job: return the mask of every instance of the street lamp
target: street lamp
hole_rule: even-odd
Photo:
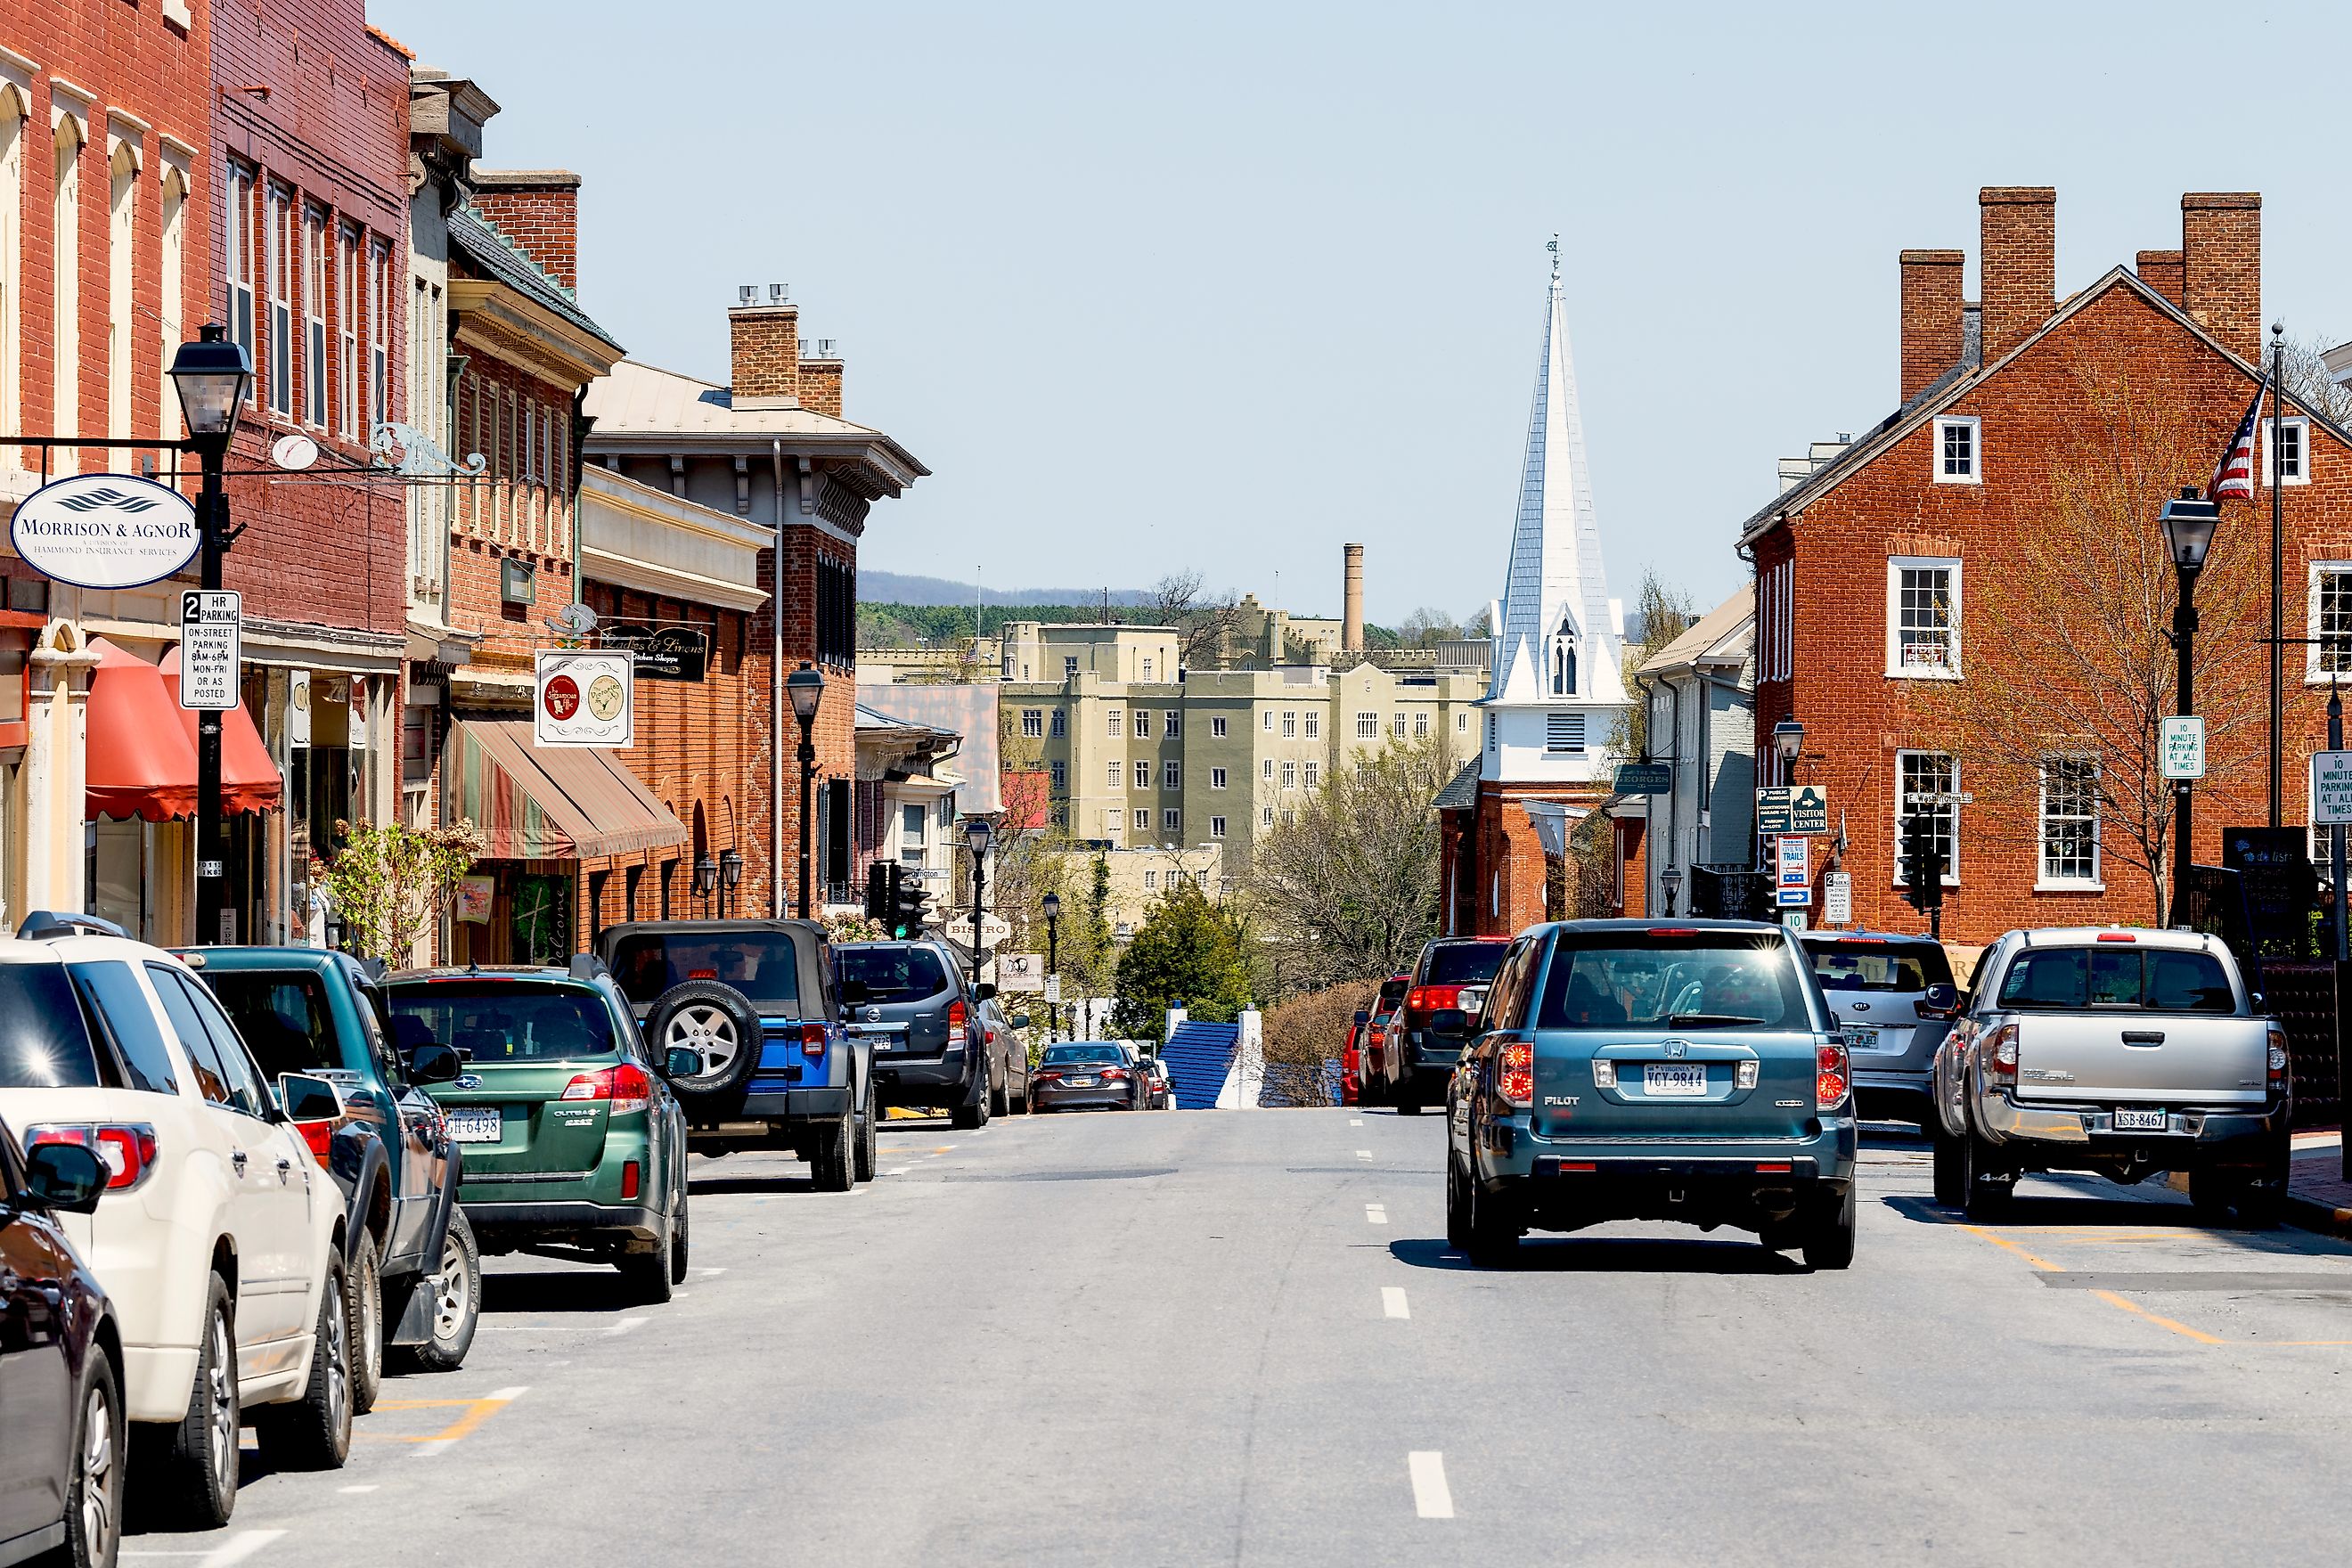
[[[1671,917],[1675,914],[1678,894],[1684,879],[1684,873],[1678,868],[1671,864],[1660,872],[1660,883],[1664,897],[1665,908],[1662,912],[1666,916]]]
[[[803,920],[811,918],[812,841],[812,796],[817,754],[813,739],[813,726],[824,691],[824,677],[808,661],[803,661],[784,682],[800,731],[797,758],[800,764],[798,913]]]
[[[719,855],[719,876],[723,890],[720,901],[720,917],[726,918],[728,910],[728,895],[733,893],[739,885],[742,875],[744,861],[740,850],[731,846]]]
[[[226,508],[223,481],[226,458],[252,375],[251,360],[243,345],[228,342],[223,326],[212,322],[202,327],[199,341],[181,343],[169,371],[201,468],[202,483],[198,509],[202,589],[217,592],[222,586],[222,556],[227,547]],[[222,795],[222,712],[210,708],[198,712],[196,936],[201,943],[234,940],[221,926],[225,897]]]
[[[2168,635],[2177,655],[2177,714],[2193,715],[2193,642],[2200,623],[2193,601],[2196,578],[2203,567],[2219,520],[2218,503],[2203,499],[2197,487],[2183,486],[2177,497],[2165,502],[2159,520],[2168,549],[2177,571],[2178,591],[2171,629]],[[2178,926],[2185,916],[2184,901],[2192,861],[2190,780],[2175,779],[2176,810],[2171,921]]]
[[[1775,752],[1780,762],[1784,782],[1792,781],[1795,763],[1801,754],[1805,727],[1792,716],[1776,723],[1771,733]]]
[[[718,883],[719,868],[717,862],[706,853],[696,860],[693,869],[693,885],[695,892],[705,900],[705,916],[709,914],[709,901]]]
[[[980,983],[982,936],[981,926],[984,903],[985,858],[992,839],[993,825],[987,817],[972,816],[964,822],[967,844],[972,857],[971,959],[971,982],[975,992]]]
[[[1049,891],[1043,897],[1042,907],[1048,929],[1048,979],[1057,974],[1057,948],[1058,922],[1061,902],[1058,893]],[[1058,1037],[1058,1003],[1049,1003],[1049,1043]]]

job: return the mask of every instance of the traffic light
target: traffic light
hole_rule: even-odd
[[[926,910],[929,895],[919,885],[908,879],[901,865],[892,863],[887,868],[888,922],[895,939],[911,939],[922,936],[927,917]]]
[[[865,892],[864,912],[868,919],[880,922],[888,919],[890,912],[889,880],[886,874],[886,863],[877,860],[869,866],[869,873]]]
[[[1905,821],[1902,842],[1903,876],[1906,900],[1916,910],[1927,912],[1939,909],[1943,899],[1942,887],[1947,858],[1937,844],[1937,823],[1933,815],[1915,814]]]

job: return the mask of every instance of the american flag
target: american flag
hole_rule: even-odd
[[[2267,380],[2258,385],[2255,396],[2221,458],[2204,494],[2210,502],[2232,495],[2252,500],[2252,485],[2251,476],[2254,438],[2268,385]]]

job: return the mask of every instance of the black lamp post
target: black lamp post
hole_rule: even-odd
[[[227,512],[223,482],[226,458],[253,369],[245,347],[226,341],[223,326],[210,322],[202,328],[199,342],[181,343],[169,372],[182,407],[191,446],[201,463],[202,485],[197,512],[201,549],[201,587],[210,592],[222,587],[222,556],[227,547]],[[222,713],[216,710],[204,710],[198,721],[196,938],[200,943],[220,942],[231,936],[221,928],[225,892],[222,795]]]
[[[1660,885],[1664,897],[1665,908],[1660,913],[1670,919],[1675,914],[1678,894],[1685,876],[1678,868],[1670,865],[1660,872]]]
[[[982,939],[981,926],[984,906],[985,858],[992,838],[993,826],[987,817],[974,816],[967,819],[965,826],[967,843],[972,857],[971,950],[971,984],[976,989],[980,982]]]
[[[798,890],[798,915],[804,920],[812,916],[812,798],[817,753],[813,740],[813,726],[824,691],[824,678],[809,661],[803,661],[784,682],[801,731],[797,757],[800,766]]]
[[[1057,974],[1057,949],[1058,920],[1061,905],[1058,893],[1049,891],[1043,897],[1042,907],[1047,924],[1048,948],[1048,983]],[[1049,1003],[1049,1043],[1058,1038],[1058,1003]]]
[[[743,858],[739,849],[730,846],[719,855],[719,868],[721,888],[719,912],[722,919],[727,918],[730,895],[733,894],[740,881],[744,864]]]
[[[1781,766],[1781,783],[1794,784],[1796,764],[1801,756],[1804,732],[1804,726],[1792,716],[1777,722],[1772,731],[1772,741]]]
[[[2196,577],[2203,567],[2219,519],[2218,503],[2202,499],[2199,489],[2184,486],[2177,498],[2167,501],[2158,519],[2177,573],[2178,593],[2169,639],[2177,655],[2177,713],[2185,717],[2195,713],[2193,691],[2193,643],[2200,621],[2193,602]],[[2170,919],[2176,926],[2184,917],[2184,903],[2192,863],[2191,826],[2191,780],[2174,780],[2176,796],[2174,856]]]
[[[693,885],[696,892],[704,901],[704,913],[707,918],[709,912],[709,901],[719,880],[719,865],[707,853],[698,858],[693,868]]]

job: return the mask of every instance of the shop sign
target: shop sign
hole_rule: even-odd
[[[693,682],[705,679],[709,646],[709,634],[700,628],[675,626],[649,626],[640,623],[607,624],[602,636],[605,647],[627,649],[633,656],[638,679]]]
[[[496,891],[496,878],[488,876],[469,876],[458,879],[452,913],[458,921],[486,925],[491,919]]]
[[[534,745],[548,747],[626,748],[634,744],[633,658],[626,651],[547,649],[537,653],[534,714]]]
[[[182,571],[197,552],[201,541],[193,504],[178,491],[142,478],[111,473],[73,475],[43,486],[17,504],[11,525],[11,546],[27,563],[52,580],[89,589],[120,589],[157,582]]]
[[[1043,991],[1045,984],[1043,954],[1033,952],[999,952],[995,958],[996,982],[1000,993]]]

